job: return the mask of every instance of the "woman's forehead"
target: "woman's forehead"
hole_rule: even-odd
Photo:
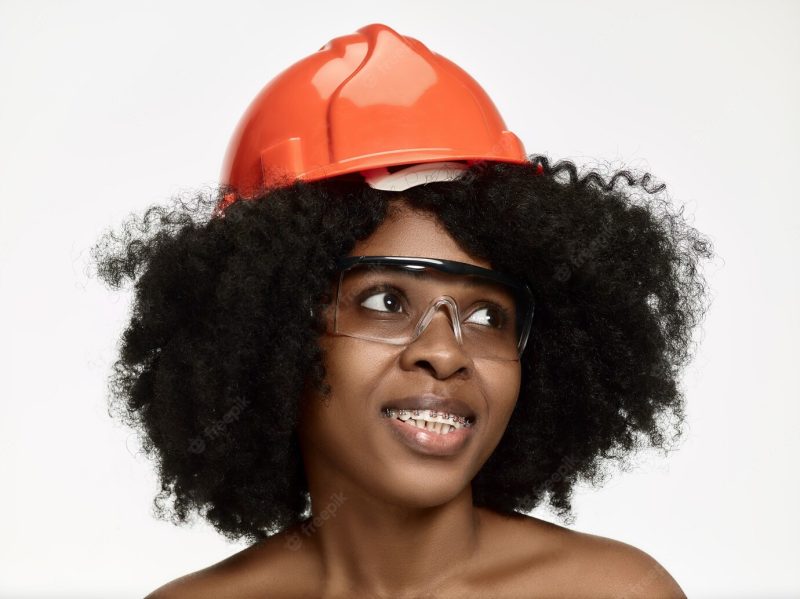
[[[489,262],[472,256],[463,250],[434,215],[428,212],[414,209],[404,204],[396,204],[382,224],[366,239],[357,242],[350,255],[407,256],[425,257],[452,260],[490,268]]]

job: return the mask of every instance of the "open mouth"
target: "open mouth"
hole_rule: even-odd
[[[384,408],[382,412],[384,417],[396,419],[416,428],[442,435],[446,435],[463,428],[471,428],[474,424],[474,417],[464,416],[431,410],[413,409]]]
[[[414,452],[420,455],[443,457],[451,457],[459,454],[468,447],[475,432],[474,421],[464,416],[428,410],[386,408],[382,413],[383,419],[387,424],[395,437]]]

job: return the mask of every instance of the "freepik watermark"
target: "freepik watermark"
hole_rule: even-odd
[[[300,549],[304,541],[303,536],[309,537],[325,524],[324,523],[335,516],[339,508],[348,498],[340,491],[332,495],[329,501],[322,510],[312,516],[312,518],[300,525],[300,533],[295,532],[286,537],[285,546],[292,551],[296,551]]]
[[[243,411],[251,402],[244,397],[237,397],[232,406],[226,412],[222,418],[206,426],[203,430],[202,436],[191,439],[188,450],[191,453],[199,454],[205,451],[207,446],[206,440],[212,441],[218,439],[223,433],[226,427],[233,422],[239,419]]]
[[[662,578],[673,579],[668,572],[661,564],[656,563],[651,567],[639,578],[629,586],[623,594],[615,596],[615,599],[625,599],[645,596],[648,595],[648,588]]]
[[[566,456],[562,461],[558,468],[552,473],[548,479],[549,483],[559,482],[564,479],[565,479],[568,474],[571,473],[578,464],[571,456]],[[531,503],[538,498],[529,493],[522,497],[522,500],[527,503]]]
[[[607,223],[604,223],[599,233],[593,237],[589,243],[578,248],[572,248],[570,252],[569,263],[562,263],[557,266],[553,277],[560,282],[566,282],[572,275],[573,270],[580,269],[588,260],[594,256],[605,246],[606,246],[611,238],[611,233]]]

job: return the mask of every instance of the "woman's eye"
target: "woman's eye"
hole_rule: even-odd
[[[494,328],[501,328],[504,323],[502,312],[499,309],[491,307],[482,307],[473,312],[466,321]]]
[[[398,312],[402,311],[400,302],[396,295],[390,292],[381,292],[370,295],[368,298],[361,302],[361,306],[372,310],[384,312]]]

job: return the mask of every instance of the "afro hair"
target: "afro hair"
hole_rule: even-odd
[[[151,206],[141,216],[133,215],[118,232],[106,231],[92,251],[98,274],[112,288],[134,283],[134,302],[109,383],[109,412],[138,433],[144,450],[156,463],[161,489],[154,500],[155,515],[180,525],[197,512],[229,540],[260,541],[307,518],[311,505],[297,437],[299,403],[307,384],[328,392],[319,338],[324,332],[320,316],[340,256],[348,255],[357,241],[369,237],[386,216],[390,202],[403,200],[418,210],[432,212],[465,251],[528,283],[535,293],[536,307],[528,345],[521,358],[520,394],[504,436],[472,482],[473,503],[503,513],[528,512],[546,501],[566,520],[572,520],[571,496],[576,481],[601,481],[608,461],[624,464],[629,456],[646,447],[669,449],[682,434],[685,401],[677,378],[692,354],[691,333],[706,311],[706,286],[698,263],[713,256],[711,243],[674,211],[662,193],[664,186],[650,187],[650,178],[621,169],[606,177],[593,170],[581,175],[570,160],[551,165],[546,156],[534,156],[525,164],[476,163],[458,180],[423,184],[398,193],[373,189],[356,176],[345,176],[264,190],[256,197],[232,202],[221,217],[212,212],[225,190],[196,195],[193,201]]]

